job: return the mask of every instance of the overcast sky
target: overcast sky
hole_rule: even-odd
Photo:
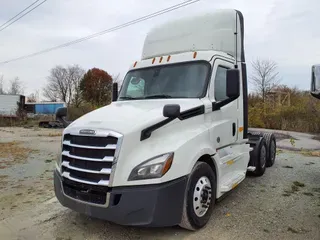
[[[251,71],[250,62],[256,58],[268,58],[277,62],[283,83],[305,89],[309,88],[311,65],[320,62],[320,17],[319,13],[320,0],[203,0],[183,8],[114,32],[62,49],[19,61],[13,62],[0,66],[0,72],[4,77],[7,88],[9,81],[17,76],[24,82],[26,95],[43,88],[50,69],[56,65],[65,65],[78,64],[86,70],[93,67],[101,68],[113,75],[120,73],[122,77],[128,69],[129,65],[140,58],[144,39],[151,27],[168,20],[196,13],[222,8],[235,8],[243,12],[245,20],[245,52],[248,65],[248,75]],[[71,41],[102,30],[110,28],[145,15],[184,1],[182,0],[71,0],[49,0],[42,5],[6,29],[0,32],[0,62],[28,54]],[[0,0],[0,25],[33,2],[35,0]]]

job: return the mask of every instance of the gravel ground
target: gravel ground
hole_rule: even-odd
[[[64,240],[129,239],[198,239],[229,239],[291,239],[320,239],[320,158],[312,155],[319,155],[309,152],[299,152],[279,151],[274,167],[268,168],[264,176],[257,178],[249,177],[224,199],[217,203],[210,222],[205,228],[197,232],[189,232],[178,227],[166,228],[137,228],[120,226],[85,216],[72,211],[61,206],[54,196],[52,178],[52,171],[54,167],[54,160],[59,147],[61,130],[32,129],[16,128],[0,128],[0,239],[8,240],[15,239],[45,239]]]

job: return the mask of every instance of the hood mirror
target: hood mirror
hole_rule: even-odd
[[[163,116],[166,117],[173,119],[179,117],[180,115],[180,105],[176,104],[168,104],[164,106],[163,111]]]
[[[116,82],[114,82],[112,86],[112,101],[117,101],[118,97],[118,83]]]

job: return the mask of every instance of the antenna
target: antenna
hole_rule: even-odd
[[[237,42],[238,36],[238,31],[237,33],[238,28],[237,13],[235,10],[236,22],[236,29],[234,33],[235,37],[235,64],[234,66],[236,70],[238,68],[237,59],[238,55],[237,57],[238,54],[237,49],[238,51],[238,46]]]

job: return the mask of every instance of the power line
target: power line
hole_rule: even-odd
[[[65,47],[85,41],[102,35],[108,33],[127,27],[135,24],[158,16],[178,9],[195,3],[201,1],[199,0],[188,0],[181,3],[172,6],[153,13],[147,15],[139,18],[120,25],[89,35],[85,37],[81,38],[53,47],[37,52],[12,59],[6,61],[0,62],[0,65],[32,57],[45,53]]]
[[[34,2],[26,8],[17,14],[6,22],[0,26],[0,31],[2,31],[20,19],[35,9],[41,5],[45,2],[48,0],[44,0],[34,7],[22,15],[18,18],[13,21],[14,22],[8,23],[12,20],[18,16],[29,8],[34,5],[41,0],[38,0]]]
[[[38,0],[34,2],[30,5],[21,11],[17,14],[11,18],[6,22],[0,26],[0,29],[5,25],[15,18],[16,17],[22,13],[35,4],[41,0]]]

